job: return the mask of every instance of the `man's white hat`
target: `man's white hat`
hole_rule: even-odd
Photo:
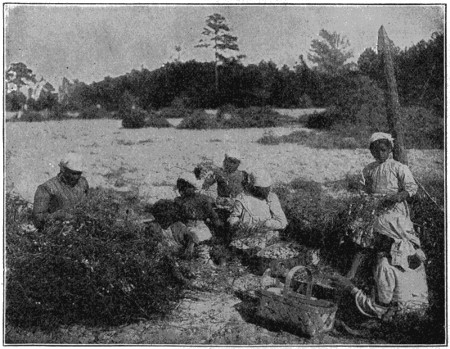
[[[83,159],[81,155],[80,154],[71,152],[71,153],[66,154],[64,158],[60,160],[60,167],[63,167],[73,171],[79,172],[83,172],[84,168]]]
[[[240,153],[235,149],[230,149],[225,153],[225,157],[228,158],[232,158],[241,161],[242,159],[242,157]]]
[[[268,187],[272,185],[272,180],[268,172],[263,169],[255,169],[250,172],[249,178],[250,176],[250,181],[253,186],[264,187]]]

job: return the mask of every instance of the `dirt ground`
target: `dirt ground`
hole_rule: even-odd
[[[342,150],[313,149],[294,144],[282,144],[274,146],[261,145],[256,142],[267,129],[211,130],[206,131],[167,129],[124,129],[118,120],[66,120],[35,123],[5,123],[5,190],[16,192],[31,203],[37,186],[58,173],[58,162],[66,152],[75,151],[82,153],[86,164],[85,175],[92,187],[100,186],[123,190],[133,190],[141,197],[151,203],[162,198],[173,198],[176,194],[173,189],[177,176],[184,171],[192,171],[195,164],[209,159],[220,165],[225,152],[231,148],[237,148],[244,157],[242,169],[263,165],[271,174],[275,182],[286,183],[298,178],[323,183],[342,179],[348,174],[357,173],[372,160],[368,149]],[[249,321],[248,316],[255,310],[236,295],[238,291],[246,291],[257,287],[260,278],[243,270],[239,278],[228,275],[226,270],[213,271],[227,286],[216,290],[194,291],[181,303],[170,318],[163,320],[148,321],[113,329],[96,329],[77,326],[62,328],[52,334],[37,332],[24,332],[11,328],[5,328],[8,343],[125,344],[149,344],[256,345],[339,344],[343,345],[372,343],[370,339],[349,336],[341,332],[334,331],[322,337],[308,340],[302,337],[280,330],[267,329],[260,324]],[[410,168],[418,178],[433,172],[444,179],[444,152],[440,150],[409,150]],[[270,129],[277,135],[289,134],[297,127]],[[373,343],[385,344],[378,340]]]

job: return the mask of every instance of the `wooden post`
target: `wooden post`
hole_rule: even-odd
[[[388,126],[389,124],[390,131],[395,140],[394,144],[393,155],[394,159],[404,164],[408,163],[406,150],[404,146],[404,135],[403,128],[400,121],[400,107],[392,57],[391,52],[391,47],[392,43],[387,34],[383,26],[381,26],[378,33],[378,52],[381,58],[385,77],[385,98]]]

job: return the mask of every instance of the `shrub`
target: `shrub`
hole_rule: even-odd
[[[299,98],[298,102],[298,106],[301,108],[312,108],[314,107],[312,99],[306,94],[304,94]]]
[[[101,108],[99,108],[95,106],[91,106],[84,109],[80,111],[79,118],[82,119],[99,119],[110,118],[110,114],[105,110]]]
[[[41,112],[27,110],[23,112],[20,118],[16,119],[13,120],[15,121],[32,122],[36,122],[45,121],[46,119]]]
[[[325,112],[319,113],[315,112],[311,115],[309,117],[307,121],[305,126],[309,128],[318,129],[330,129],[335,122],[341,118],[339,110],[335,107],[329,107]]]
[[[249,107],[251,108],[239,109],[237,115],[241,119],[243,123],[241,127],[249,128],[252,127],[259,127],[259,128],[280,126],[287,122],[290,122],[292,119],[286,116],[283,116],[275,111],[268,107]],[[228,121],[224,120],[224,126],[227,126]]]
[[[147,113],[144,122],[144,127],[148,127],[163,128],[174,127],[167,120],[156,113],[153,112]]]
[[[159,115],[164,118],[186,118],[190,116],[194,112],[191,109],[177,106],[179,107],[171,107],[163,108],[159,111]]]
[[[11,324],[24,327],[35,326],[51,329],[60,324],[118,325],[169,313],[180,299],[185,283],[173,258],[168,252],[160,231],[154,226],[149,227],[138,223],[139,214],[142,210],[134,198],[103,189],[90,190],[88,201],[73,210],[73,219],[67,222],[48,222],[44,230],[25,233],[18,226],[17,216],[21,214],[18,209],[21,203],[7,195],[6,241],[7,245],[6,272],[6,318]]]
[[[189,116],[183,119],[181,123],[176,128],[183,129],[215,129],[220,128],[220,124],[217,121],[215,117],[208,114],[202,110],[196,110]]]
[[[238,109],[232,105],[231,104],[227,104],[225,105],[220,107],[217,112],[217,119],[221,121],[237,117],[237,113]]]
[[[147,116],[146,112],[140,109],[132,109],[127,111],[123,111],[121,116],[120,117],[122,120],[122,126],[125,128],[141,128],[145,126],[145,121]]]
[[[401,117],[403,124],[405,135],[405,143],[407,148],[424,149],[434,148],[443,149],[445,143],[444,134],[445,136],[443,119],[439,118],[433,111],[422,107],[410,107],[408,108],[402,108],[401,113],[402,111]]]

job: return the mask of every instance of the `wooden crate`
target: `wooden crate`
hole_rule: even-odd
[[[315,285],[314,279],[311,272],[305,266],[296,266],[289,271],[284,287],[271,287],[266,289],[262,289],[258,292],[260,297],[260,303],[257,312],[258,316],[270,321],[285,325],[290,328],[294,328],[309,337],[313,337],[331,330],[334,326],[335,316],[337,309],[337,305],[331,301],[312,298],[312,290]],[[309,279],[306,283],[306,291],[304,295],[293,291],[291,287],[292,276],[299,271],[305,271],[309,274]]]

